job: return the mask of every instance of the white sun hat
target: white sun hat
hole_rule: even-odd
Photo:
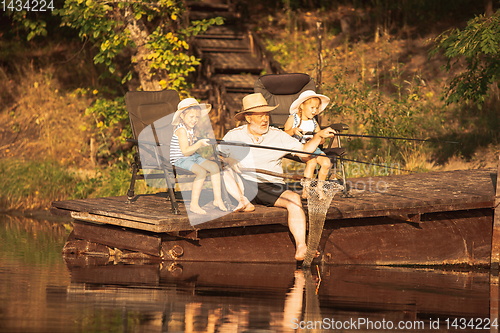
[[[319,113],[323,112],[326,108],[330,101],[330,97],[329,99],[326,95],[317,94],[312,90],[306,90],[300,94],[298,98],[294,101],[290,107],[290,114],[295,114],[299,111],[299,106],[304,102],[312,98],[319,98],[321,102],[320,105],[319,109]]]
[[[186,110],[190,108],[195,106],[200,107],[201,111],[200,118],[206,115],[210,112],[211,108],[211,104],[203,104],[205,103],[200,104],[196,99],[192,98],[186,98],[179,102],[177,110],[174,115],[172,120],[172,124],[177,126],[180,120],[180,115]]]

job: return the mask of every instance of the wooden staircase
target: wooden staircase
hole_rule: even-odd
[[[242,19],[240,14],[236,12],[229,0],[207,0],[188,2],[190,20],[197,20],[219,16],[224,17],[225,21],[224,25],[211,27],[205,34],[197,36],[191,44],[196,56],[201,58],[201,65],[197,73],[195,88],[191,92],[196,98],[206,101],[213,106],[211,117],[216,137],[221,138],[228,130],[233,128],[237,125],[233,117],[242,107],[242,98],[246,95],[252,93],[255,82],[261,74],[275,74],[284,72],[279,63],[275,62],[265,48],[258,37]]]

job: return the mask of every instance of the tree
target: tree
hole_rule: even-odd
[[[98,54],[94,57],[95,64],[103,63],[108,67],[110,74],[122,76],[122,84],[130,79],[133,73],[116,73],[117,67],[114,61],[118,54],[126,50],[130,51],[132,65],[139,78],[140,83],[143,90],[156,90],[168,87],[184,93],[188,85],[186,78],[190,72],[195,71],[195,66],[199,65],[199,60],[188,53],[190,38],[206,30],[211,25],[224,23],[220,17],[207,20],[188,22],[185,16],[186,10],[181,2],[170,0],[146,1],[122,0],[114,1],[96,0],[66,0],[63,8],[54,12],[61,16],[63,25],[78,29],[80,37],[93,43],[98,50]]]
[[[191,86],[186,77],[201,63],[194,55],[189,54],[189,42],[191,38],[207,30],[210,26],[223,24],[223,19],[219,17],[205,20],[189,21],[186,9],[181,1],[169,0],[142,1],[134,0],[64,0],[64,6],[54,8],[53,14],[61,18],[61,25],[76,29],[81,39],[93,45],[97,51],[93,60],[95,64],[105,64],[109,74],[119,79],[123,85],[132,78],[133,72],[138,76],[142,90],[149,91],[167,88],[176,90],[182,95],[188,95],[187,89]],[[123,95],[111,100],[97,96],[99,91],[93,90],[97,100],[86,110],[86,114],[92,116],[95,136],[101,146],[106,147],[104,155],[112,155],[109,148],[113,143],[126,148],[125,139],[131,137]],[[12,18],[30,31],[28,40],[38,35],[47,36],[45,21],[38,16],[34,18],[25,11],[11,11]],[[119,65],[118,59],[128,57],[129,66]],[[116,135],[117,127],[120,134]]]
[[[454,76],[445,90],[445,98],[447,104],[465,102],[472,102],[480,106],[484,103],[492,84],[496,84],[500,88],[499,78],[500,74],[500,10],[490,16],[484,15],[480,15],[468,21],[467,25],[463,30],[455,29],[448,30],[434,39],[434,46],[430,53],[432,57],[442,50],[448,59],[445,69],[449,71],[458,67],[462,59],[465,61],[466,67],[464,71]]]
[[[173,0],[140,1],[132,0],[65,0],[63,8],[53,8],[52,14],[60,17],[63,25],[77,30],[81,39],[92,44],[98,52],[94,58],[94,63],[106,65],[110,74],[121,79],[123,84],[132,78],[132,69],[137,74],[143,90],[156,90],[168,87],[184,95],[189,85],[185,78],[199,65],[199,59],[189,53],[189,39],[207,30],[210,26],[223,24],[223,19],[219,17],[205,20],[189,21],[186,15],[187,11],[182,2]],[[47,36],[45,17],[33,17],[33,13],[15,9],[7,12],[14,20],[29,31],[28,41],[38,35]],[[124,70],[117,66],[117,56],[125,54],[129,56],[131,67]]]

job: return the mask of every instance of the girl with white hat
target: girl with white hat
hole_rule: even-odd
[[[290,108],[290,115],[284,126],[284,131],[288,134],[294,137],[303,143],[307,142],[313,135],[304,135],[308,132],[317,132],[321,129],[314,117],[324,111],[331,100],[326,96],[318,94],[311,90],[306,90],[300,94],[298,98],[293,102]],[[302,157],[301,160],[307,164],[304,173],[304,178],[312,178],[318,162],[320,165],[320,169],[318,173],[318,179],[325,181],[328,176],[332,162],[325,155],[318,147],[315,151],[317,156],[312,155],[307,157]],[[307,197],[308,190],[304,188],[303,197]]]
[[[200,104],[193,98],[187,98],[178,103],[178,108],[172,119],[172,124],[177,125],[174,129],[170,147],[170,163],[174,166],[189,170],[196,175],[192,188],[190,205],[189,210],[197,214],[206,214],[206,211],[199,206],[199,199],[207,171],[210,173],[214,195],[213,205],[223,211],[227,211],[221,196],[221,187],[220,170],[218,164],[202,157],[196,150],[209,145],[209,139],[203,139],[197,140],[194,131],[200,117],[205,116],[211,111],[211,104]],[[231,174],[224,177],[226,186],[229,193],[239,201],[239,204],[234,211],[253,211],[255,208],[242,193]]]
[[[191,171],[195,174],[195,179],[193,182],[190,206],[189,210],[197,214],[207,214],[199,205],[199,199],[207,171],[210,172],[214,196],[214,206],[223,211],[227,211],[221,196],[221,186],[220,171],[217,163],[203,158],[196,150],[209,145],[209,139],[203,139],[197,140],[194,131],[200,117],[207,115],[211,109],[211,104],[199,104],[195,98],[187,98],[178,103],[178,108],[172,119],[172,124],[177,125],[174,129],[170,147],[170,163],[175,166]]]

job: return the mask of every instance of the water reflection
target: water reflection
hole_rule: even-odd
[[[308,270],[297,269],[295,265],[224,263],[189,263],[115,262],[106,257],[62,257],[61,251],[68,235],[69,222],[54,222],[4,216],[0,216],[0,332],[227,332],[362,331],[390,331],[395,329],[407,332],[438,331],[475,331],[479,328],[488,328],[485,321],[498,313],[498,277],[490,279],[489,270],[423,269],[354,266],[341,266],[313,267]],[[462,318],[475,326],[460,327]]]

